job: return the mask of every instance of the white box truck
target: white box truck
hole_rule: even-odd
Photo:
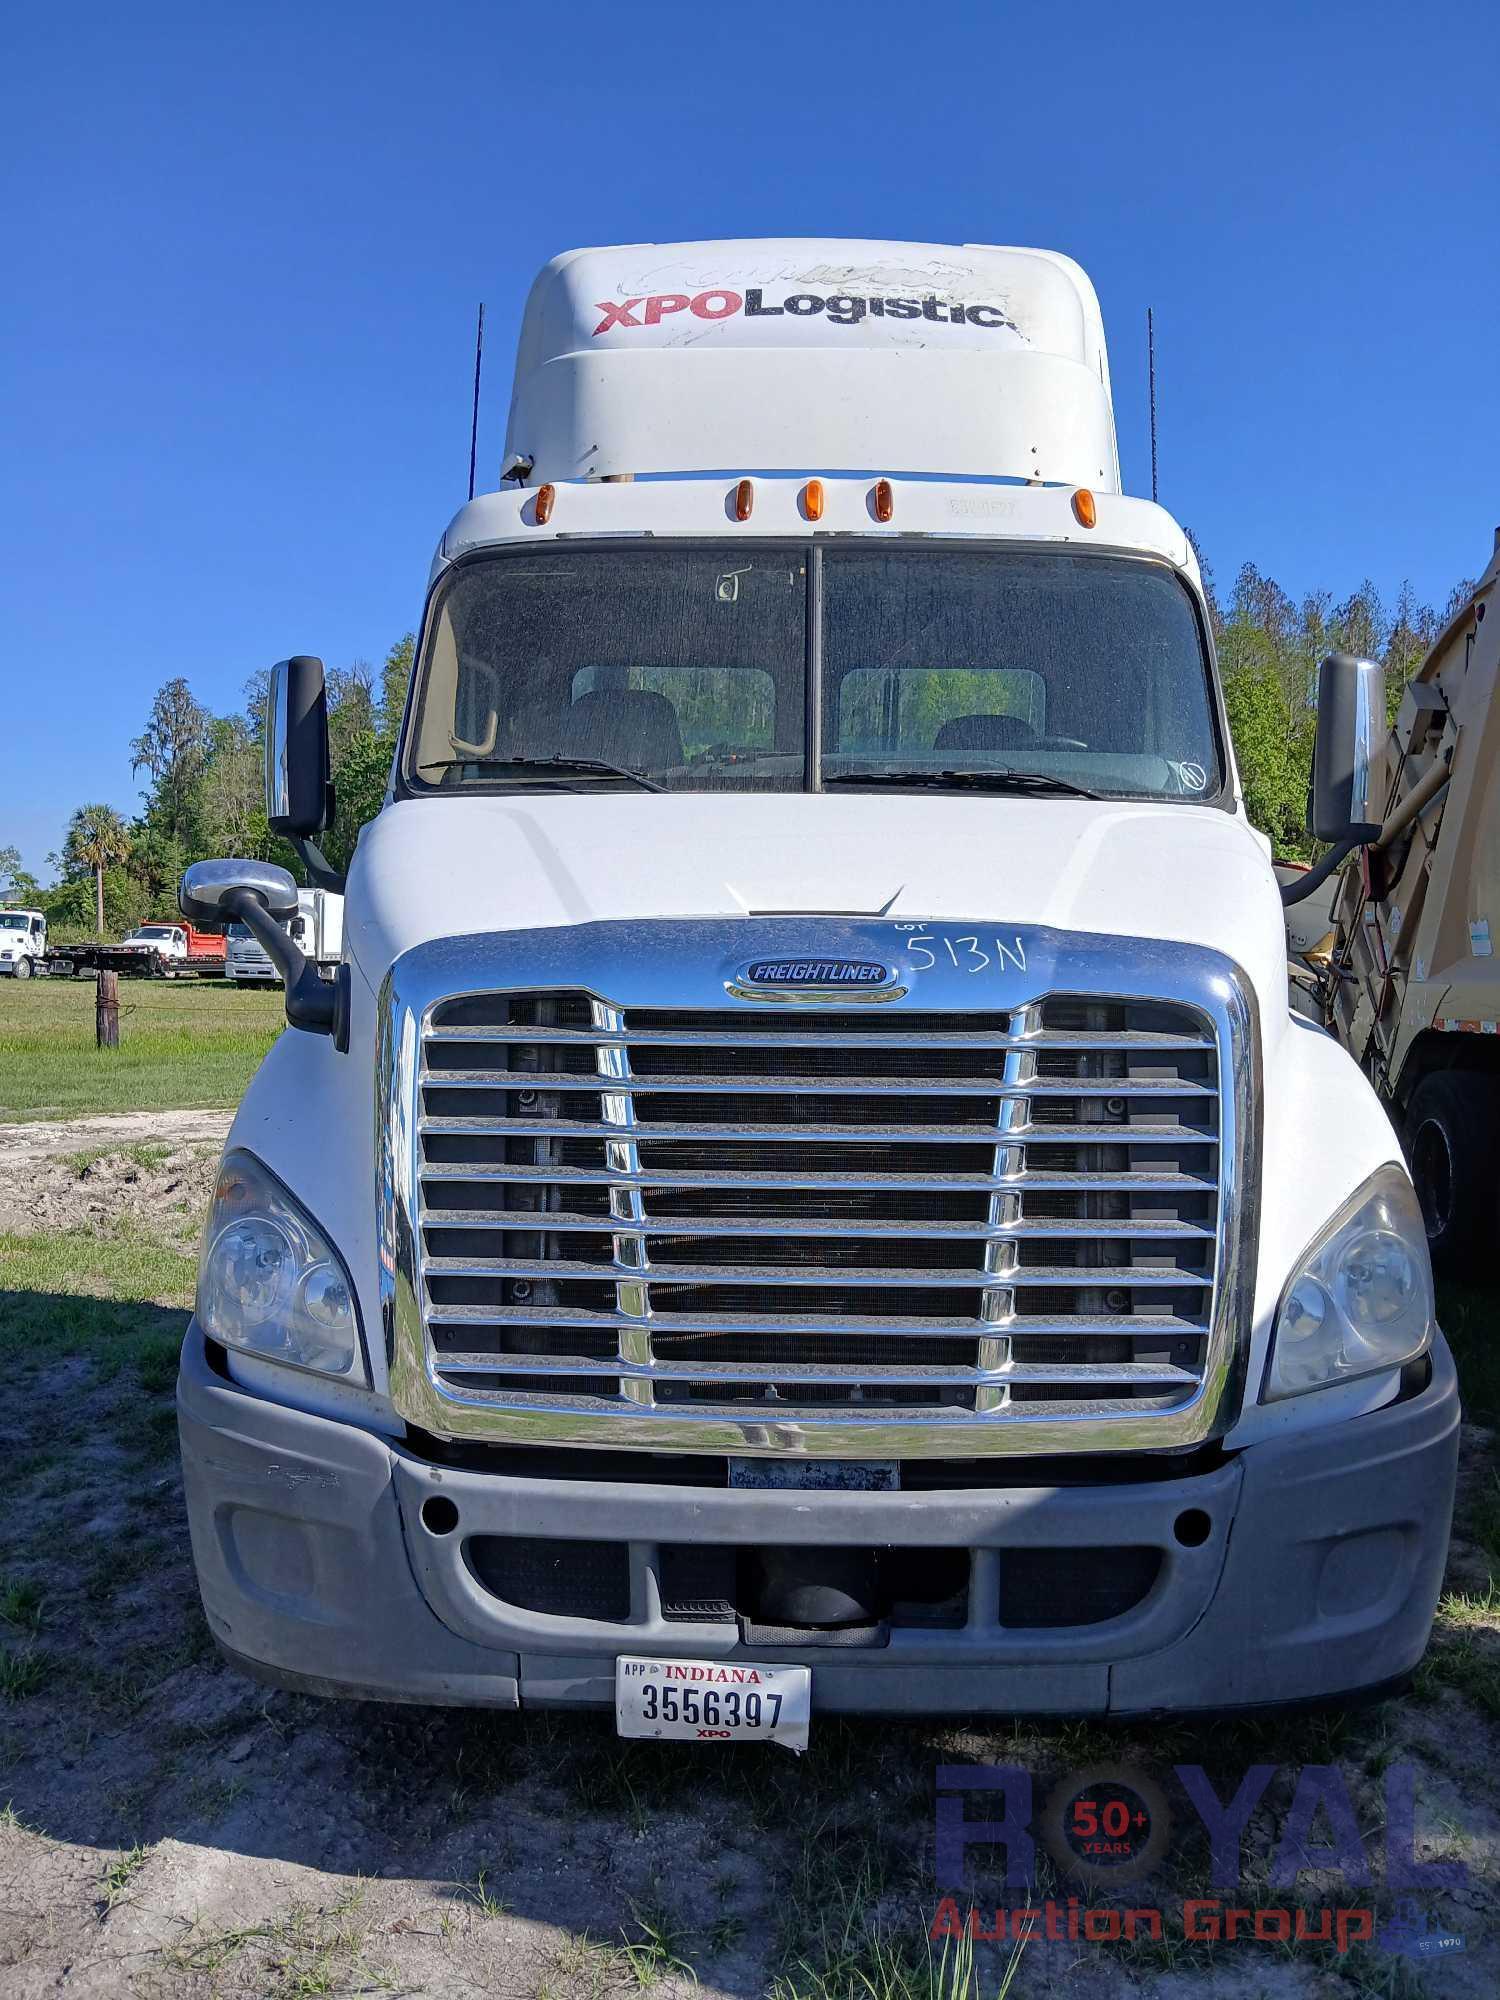
[[[331,977],[342,956],[343,896],[323,889],[298,889],[296,913],[287,920],[288,933],[308,960]],[[282,973],[245,923],[235,921],[226,931],[226,977],[237,986],[279,982]]]
[[[201,863],[183,879],[184,912],[246,922],[285,970],[289,1021],[236,1114],[209,1218],[178,1393],[187,1500],[202,1597],[218,1644],[250,1673],[301,1689],[435,1703],[613,1705],[622,1732],[799,1740],[828,1711],[1177,1713],[1376,1692],[1407,1676],[1426,1645],[1448,1543],[1459,1415],[1453,1364],[1438,1330],[1423,1223],[1388,1118],[1348,1054],[1290,1007],[1281,892],[1240,797],[1193,550],[1166,511],[1120,492],[1102,320],[1083,271],[1042,250],[851,241],[724,241],[573,252],[541,272],[522,323],[503,486],[461,509],[438,546],[388,799],[353,855],[338,979],[321,983],[279,926],[297,907],[290,875],[262,863]],[[300,655],[275,671],[267,734],[269,816],[314,865],[330,802],[322,666]],[[1336,658],[1323,672],[1316,798],[1328,837],[1363,839],[1379,675]]]

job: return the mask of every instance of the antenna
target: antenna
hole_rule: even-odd
[[[478,308],[471,430],[471,444],[469,465],[468,498],[472,502],[475,492],[476,467],[484,320],[484,305],[481,301]]]
[[[1148,305],[1148,364],[1151,464],[1151,495],[1153,502],[1157,502],[1158,494],[1157,415],[1156,404],[1156,379],[1154,345],[1154,312]]]

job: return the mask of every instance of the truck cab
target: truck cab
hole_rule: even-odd
[[[308,960],[330,974],[340,961],[342,938],[342,897],[321,889],[298,889],[296,912],[286,920],[287,933]],[[236,985],[275,983],[282,975],[246,923],[231,923],[226,933],[226,976]]]
[[[148,923],[139,926],[127,934],[121,942],[122,949],[138,951],[145,957],[162,963],[185,960],[189,954],[187,932],[181,925],[168,923]]]
[[[1266,842],[1246,823],[1193,549],[1165,509],[1121,493],[1103,330],[1092,285],[1065,256],[986,246],[779,240],[629,247],[559,257],[536,281],[522,326],[502,488],[462,507],[439,542],[389,795],[350,864],[339,975],[322,989],[279,926],[297,907],[291,876],[262,863],[202,863],[183,879],[185,914],[246,922],[286,971],[289,1020],[235,1118],[215,1195],[178,1402],[199,1583],[219,1645],[262,1678],[323,1691],[490,1704],[611,1704],[628,1734],[673,1734],[637,1689],[663,1671],[786,1674],[809,1710],[1136,1713],[1248,1706],[1377,1689],[1408,1673],[1425,1647],[1446,1551],[1457,1442],[1457,1387],[1436,1319],[1423,1224],[1387,1118],[1350,1057],[1290,1007],[1282,903]],[[267,734],[268,815],[313,860],[329,797],[320,665],[300,655],[276,669]],[[1352,813],[1368,682],[1333,675],[1320,737],[1325,814]]]
[[[23,980],[34,975],[47,950],[47,919],[41,912],[29,909],[0,908],[0,974]]]

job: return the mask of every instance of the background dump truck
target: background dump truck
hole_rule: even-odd
[[[202,929],[179,918],[143,923],[118,943],[86,942],[60,949],[49,957],[47,969],[53,973],[71,974],[111,970],[126,976],[166,978],[222,976],[225,962],[225,941],[222,929]]]
[[[320,969],[331,974],[341,960],[343,897],[322,889],[298,889],[297,913],[288,920],[288,933],[306,957]],[[264,984],[279,981],[281,973],[246,924],[232,923],[226,933],[226,975],[235,985]]]
[[[1469,602],[1450,621],[1409,684],[1387,742],[1376,751],[1383,819],[1378,837],[1341,877],[1324,977],[1327,1022],[1359,1062],[1387,1104],[1403,1136],[1435,1260],[1459,1271],[1493,1249],[1500,1213],[1495,1141],[1500,1131],[1500,966],[1494,951],[1500,924],[1500,702],[1495,699],[1500,648],[1500,539]]]
[[[1056,253],[984,246],[786,240],[631,246],[561,256],[537,278],[522,324],[502,487],[463,506],[439,543],[387,803],[360,835],[346,881],[342,963],[325,982],[282,927],[299,907],[291,874],[264,862],[201,862],[182,881],[188,917],[245,923],[284,973],[288,1022],[238,1109],[216,1186],[178,1388],[185,1487],[199,1582],[215,1639],[248,1672],[305,1689],[444,1702],[611,1705],[623,1734],[806,1739],[821,1710],[1168,1712],[1302,1699],[1399,1682],[1425,1648],[1447,1547],[1459,1414],[1419,1207],[1380,1100],[1337,1041],[1291,1011],[1280,887],[1240,798],[1193,551],[1164,509],[1121,494],[1103,329],[1089,279]],[[322,664],[301,654],[274,669],[267,719],[267,812],[318,881],[331,795]],[[1368,835],[1368,757],[1384,698],[1360,663],[1333,658],[1322,668],[1314,818],[1325,841]]]

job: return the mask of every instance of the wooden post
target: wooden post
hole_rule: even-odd
[[[100,967],[97,977],[96,1002],[96,1043],[99,1048],[117,1048],[119,1044],[119,1015],[118,972]]]

